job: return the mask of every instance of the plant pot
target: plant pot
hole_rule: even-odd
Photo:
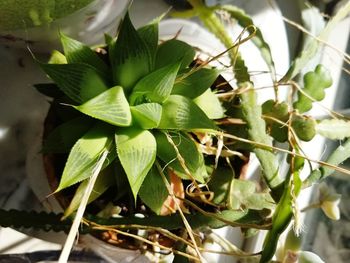
[[[7,9],[3,8],[0,12],[0,16],[5,20],[0,20],[0,44],[11,46],[24,48],[29,47],[36,52],[48,52],[54,49],[58,49],[61,47],[59,41],[59,31],[67,34],[89,45],[94,45],[99,44],[102,40],[102,32],[114,34],[119,21],[126,11],[130,1],[128,0],[114,1],[104,0],[100,1],[96,0],[85,0],[75,1],[75,5],[68,0],[66,2],[61,1],[59,5],[51,1],[48,3],[36,3],[24,0],[22,5],[15,7],[12,3],[8,5]]]

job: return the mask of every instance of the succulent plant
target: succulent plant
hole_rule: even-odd
[[[297,226],[299,211],[295,202],[301,190],[331,174],[338,165],[350,156],[350,140],[345,141],[325,162],[315,161],[324,166],[313,168],[305,180],[300,175],[305,163],[311,161],[302,151],[304,143],[313,139],[316,134],[332,139],[341,140],[350,137],[349,120],[341,119],[318,120],[308,114],[314,102],[322,100],[325,95],[324,90],[333,84],[329,73],[321,64],[306,74],[293,98],[281,100],[277,96],[260,104],[243,57],[239,54],[238,46],[250,38],[260,50],[271,71],[276,94],[280,85],[293,85],[292,80],[316,51],[312,43],[293,62],[289,70],[280,80],[276,80],[274,65],[270,49],[261,32],[246,13],[237,7],[226,5],[207,7],[201,0],[188,0],[194,9],[176,15],[194,15],[199,17],[203,23],[227,48],[227,53],[232,63],[231,69],[236,81],[233,87],[220,75],[222,68],[215,68],[211,64],[217,57],[204,61],[199,58],[194,47],[176,38],[162,41],[158,40],[158,25],[160,18],[141,28],[135,29],[127,13],[121,24],[117,37],[105,36],[106,43],[96,48],[91,48],[63,34],[60,36],[64,52],[54,51],[48,64],[36,61],[55,84],[39,84],[35,87],[45,95],[53,98],[50,111],[54,118],[54,127],[46,131],[42,151],[45,155],[58,157],[61,168],[56,169],[59,182],[53,193],[63,192],[71,197],[65,208],[64,218],[73,217],[82,200],[93,174],[97,171],[98,175],[89,199],[89,205],[84,221],[92,231],[119,228],[138,227],[152,232],[162,229],[177,231],[185,226],[188,235],[181,241],[193,251],[196,247],[191,228],[205,230],[229,225],[242,228],[248,237],[257,229],[268,230],[259,259],[261,263],[269,262],[275,253],[279,238],[293,220]],[[248,38],[237,43],[232,41],[217,15],[217,11],[224,12],[237,21],[248,33]],[[243,175],[250,158],[254,153],[260,164],[262,180],[247,180]],[[277,158],[280,151],[288,154],[288,172],[282,176]],[[236,249],[234,255],[255,256]],[[284,143],[284,149],[275,146],[274,141]],[[67,229],[65,222],[56,228]],[[59,225],[51,214],[49,220]],[[33,220],[35,213],[27,217]],[[182,252],[186,248],[177,246]],[[185,239],[192,239],[190,245]],[[293,259],[296,254],[289,254]]]

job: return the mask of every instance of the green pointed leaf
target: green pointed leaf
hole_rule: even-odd
[[[78,103],[83,103],[108,89],[106,85],[94,68],[89,65],[80,63],[68,64],[48,64],[40,63],[41,67],[63,92],[74,101]]]
[[[147,175],[140,189],[139,194],[140,197],[143,202],[154,212],[158,215],[160,213],[162,206],[164,203],[169,194],[163,180],[156,167],[153,166],[152,168]]]
[[[83,113],[95,118],[117,126],[130,126],[131,122],[131,115],[130,108],[128,102],[125,97],[124,92],[122,87],[118,86],[111,88],[79,106],[74,107]]]
[[[219,71],[215,69],[202,68],[196,71],[183,79],[181,79],[181,75],[179,77],[181,80],[176,82],[172,91],[172,94],[181,95],[193,99],[199,96],[205,92],[212,85],[219,75]],[[188,71],[183,74],[188,74]]]
[[[144,96],[149,100],[153,102],[162,103],[170,96],[175,80],[177,73],[179,69],[179,62],[174,64],[168,65],[153,72],[141,79],[136,85],[130,98],[131,104],[133,104],[139,97]]]
[[[92,128],[77,141],[71,150],[69,155],[58,187],[56,192],[75,184],[88,178],[91,176],[101,154],[105,150],[112,151],[113,146],[113,142],[111,134],[111,128],[101,123],[98,123]]]
[[[174,39],[166,41],[159,46],[157,51],[156,58],[156,65],[155,63],[156,68],[161,68],[168,65],[176,63],[181,61],[180,69],[186,68],[193,60],[195,55],[195,51],[193,47],[182,41]]]
[[[163,129],[191,130],[195,130],[216,129],[216,125],[207,116],[194,102],[189,99],[179,95],[171,95],[168,100],[165,101],[163,105],[163,109],[161,121],[158,128]]]
[[[79,138],[88,131],[92,124],[92,120],[88,118],[84,117],[80,117],[73,119],[62,124],[53,130],[49,135],[44,141],[42,151],[45,153],[68,153],[73,146]]]
[[[219,119],[225,117],[224,110],[218,98],[211,90],[212,89],[207,89],[205,92],[193,100],[196,105],[211,119]]]
[[[329,88],[332,84],[332,79],[329,71],[322,65],[318,65],[313,73],[312,71],[304,75],[304,87],[303,91],[308,95],[314,99],[314,100],[319,101],[323,100],[325,96],[325,92],[324,89]],[[298,100],[294,103],[294,107],[301,113],[308,111],[312,108],[312,100],[303,94],[298,90]]]
[[[202,183],[204,182],[204,178],[208,177],[204,161],[204,158],[202,154],[198,149],[194,141],[184,135],[180,133],[169,133],[169,135],[176,146],[180,154],[185,161],[185,164],[188,169],[193,177],[198,181]],[[156,138],[157,144],[157,156],[171,168],[175,170],[178,176],[184,179],[191,179],[186,173],[178,159],[176,151],[174,147],[168,140],[165,134],[161,132],[155,132],[154,134]]]
[[[134,196],[135,200],[141,186],[145,178],[152,166],[155,160],[156,156],[156,150],[157,148],[156,141],[152,133],[146,130],[141,130],[133,128],[118,129],[115,137],[116,143],[118,156],[123,167],[125,171],[131,188]]]
[[[141,128],[146,129],[152,129],[158,127],[161,118],[162,112],[162,108],[160,104],[156,103],[146,103],[130,107],[133,119]]]
[[[60,52],[56,50],[55,49],[52,53],[48,62],[50,64],[67,64],[67,59],[64,54],[63,54]]]
[[[140,79],[149,73],[151,69],[150,66],[152,63],[152,58],[149,52],[148,46],[142,38],[138,34],[136,30],[132,24],[130,20],[129,14],[127,13],[122,22],[120,31],[116,42],[113,46],[113,50],[112,52],[115,57],[113,58],[112,62],[114,73],[114,78],[115,84],[119,85],[123,87],[127,90],[130,90],[136,83]]]
[[[138,34],[140,37],[145,43],[147,47],[151,60],[150,69],[153,70],[155,62],[156,53],[158,45],[158,41],[159,29],[158,30],[159,25],[159,21],[160,20],[156,19],[149,24],[142,27],[137,30]]]
[[[316,128],[316,132],[321,135],[327,138],[334,140],[342,140],[350,137],[350,121],[348,120],[332,119],[326,119],[317,123]]]
[[[88,204],[92,202],[102,195],[107,189],[115,184],[115,179],[113,173],[113,168],[112,170],[110,165],[109,167],[104,170],[99,174],[97,178],[90,196],[89,195]],[[81,202],[86,189],[89,183],[89,180],[84,180],[79,186],[76,191],[73,198],[68,207],[64,212],[64,214],[63,218],[67,217],[77,210]]]
[[[93,67],[103,78],[108,79],[109,74],[109,70],[107,66],[103,60],[89,47],[78,41],[68,37],[62,33],[60,33],[60,38],[66,58],[67,58],[68,63],[83,63],[88,64]]]

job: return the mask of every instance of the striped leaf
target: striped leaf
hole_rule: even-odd
[[[175,64],[171,64],[157,70],[151,73],[145,77],[140,80],[136,85],[134,89],[130,99],[132,104],[138,98],[142,96],[146,97],[149,100],[153,102],[162,103],[170,96],[180,64],[176,62]]]
[[[145,129],[152,129],[158,127],[161,118],[162,112],[162,108],[160,104],[156,103],[145,103],[139,105],[130,107],[133,119],[134,122],[142,128]]]
[[[45,72],[69,98],[78,103],[83,103],[90,99],[107,90],[107,86],[93,67],[87,64],[80,63],[64,64],[48,64],[40,63],[41,67]]]
[[[157,148],[156,141],[154,137],[150,131],[132,128],[125,128],[117,130],[115,137],[117,152],[121,164],[124,169],[128,179],[133,194],[136,202],[136,197],[143,182],[146,176],[152,167],[156,157],[156,152]]]
[[[168,100],[164,101],[163,108],[162,117],[158,128],[163,129],[191,130],[199,130],[216,129],[216,125],[208,117],[193,101],[185,97],[178,95],[171,95]]]
[[[124,92],[122,87],[118,86],[111,88],[92,99],[81,105],[74,107],[83,113],[95,118],[117,126],[129,126],[131,123],[131,115],[130,108],[128,102],[125,97]]]
[[[101,153],[105,150],[112,151],[113,140],[112,134],[110,128],[102,123],[98,123],[77,141],[71,150],[67,161],[58,187],[55,192],[57,192],[63,189],[75,184],[88,178],[91,176]]]

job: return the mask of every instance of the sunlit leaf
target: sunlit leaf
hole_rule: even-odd
[[[303,92],[305,93],[316,101],[320,101],[324,99],[325,95],[325,91],[324,90],[332,85],[332,79],[329,71],[322,65],[318,65],[313,73],[312,71],[304,75],[304,87]],[[298,100],[294,103],[294,107],[301,113],[308,111],[312,108],[312,101],[309,97],[305,96],[302,92],[298,91]]]
[[[183,79],[181,75],[179,76],[180,80],[176,82],[172,91],[172,95],[173,94],[181,95],[193,99],[204,93],[208,88],[212,85],[219,75],[219,71],[215,69],[202,68],[189,75]],[[184,74],[188,74],[188,71],[184,73]]]
[[[80,63],[64,64],[48,64],[40,63],[41,67],[63,92],[74,101],[78,103],[83,103],[88,100],[107,90],[107,86],[92,66],[85,64]]]
[[[346,138],[350,137],[350,121],[348,120],[332,119],[327,119],[321,121],[317,123],[316,128],[317,133],[327,138],[334,140],[342,140]]]
[[[141,186],[145,178],[152,166],[155,160],[157,148],[156,141],[154,137],[150,131],[132,128],[125,128],[123,129],[118,129],[115,137],[117,149],[118,156],[123,167],[125,171],[131,188],[134,196],[135,200]]]
[[[68,63],[85,63],[95,68],[96,71],[103,77],[107,79],[109,75],[109,70],[107,66],[103,60],[98,56],[96,52],[89,47],[78,41],[67,36],[61,32],[60,34],[60,38],[66,58],[67,58]]]
[[[79,138],[88,131],[92,124],[92,120],[86,117],[79,117],[72,120],[65,122],[53,130],[49,135],[44,141],[42,151],[45,153],[66,153],[70,151],[70,150]]]
[[[149,100],[153,102],[161,103],[165,101],[170,95],[174,84],[177,73],[179,69],[179,62],[174,64],[168,65],[153,72],[141,79],[136,85],[134,89],[130,99],[132,104],[138,97],[143,96]]]
[[[130,108],[128,102],[125,97],[124,92],[122,87],[118,86],[111,88],[95,97],[83,104],[74,108],[90,116],[101,120],[116,126],[129,126],[131,123],[131,115]]]
[[[186,68],[193,60],[195,55],[195,51],[193,47],[182,41],[174,39],[173,39],[166,41],[159,46],[157,51],[156,60],[156,68],[161,68],[168,65],[176,63],[181,61],[181,64],[180,69]]]
[[[204,162],[204,158],[202,154],[198,149],[196,145],[193,140],[184,135],[180,133],[169,133],[169,135],[174,144],[170,143],[165,134],[161,132],[155,132],[154,134],[156,138],[157,144],[157,156],[171,168],[175,170],[177,175],[185,179],[191,179],[184,169],[179,160],[176,151],[174,147],[175,146],[184,160],[184,164],[187,168],[191,174],[191,176],[200,182],[204,182],[204,178],[208,177]]]
[[[50,64],[67,64],[67,59],[64,54],[63,54],[60,52],[56,50],[54,50],[51,54],[50,58],[48,62]]]
[[[133,119],[134,122],[144,129],[152,129],[158,127],[161,118],[162,112],[162,108],[160,104],[156,103],[144,103],[139,105],[130,107]]]
[[[130,20],[129,14],[127,13],[124,18],[122,22],[119,34],[115,45],[112,45],[113,49],[112,54],[113,52],[114,57],[112,59],[114,81],[116,85],[120,85],[128,91],[132,88],[137,81],[150,72],[151,68],[152,60],[151,54],[149,52],[148,46],[142,38],[138,34],[136,30],[132,24]]]
[[[149,172],[146,177],[140,189],[139,194],[140,197],[143,202],[157,214],[159,214],[161,210],[163,204],[169,194],[167,189],[162,178],[157,169],[157,168],[153,167]]]
[[[67,161],[58,187],[56,192],[75,184],[88,178],[91,176],[101,154],[105,150],[112,151],[113,147],[113,139],[111,129],[107,126],[101,123],[98,123],[92,128],[84,135],[77,141],[71,150]]]
[[[225,116],[224,112],[224,108],[222,107],[221,103],[216,95],[209,89],[208,88],[205,92],[193,100],[196,105],[211,119],[219,119],[224,117]]]
[[[190,130],[197,130],[212,129],[216,129],[216,127],[212,120],[210,120],[206,114],[192,101],[189,99],[179,95],[171,95],[168,100],[165,101],[163,105],[163,109],[161,121],[159,125],[159,129],[167,129]]]

